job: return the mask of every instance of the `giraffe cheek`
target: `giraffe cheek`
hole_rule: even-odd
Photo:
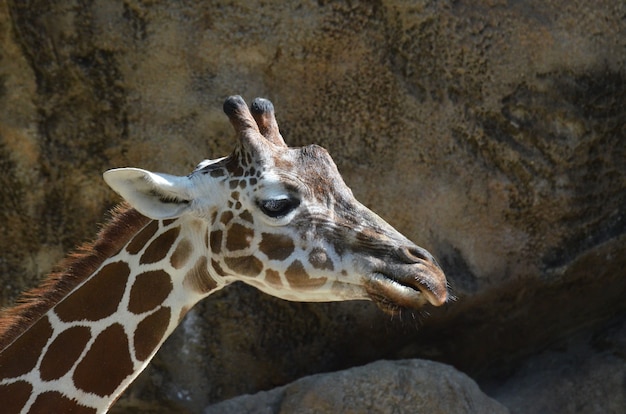
[[[255,277],[259,275],[263,269],[264,265],[259,259],[253,256],[246,256],[242,257],[226,257],[224,260],[227,266],[235,273],[244,276]]]
[[[194,290],[203,294],[205,294],[213,290],[217,287],[216,281],[212,278],[208,271],[208,262],[206,257],[202,256],[198,260],[194,266],[186,275],[184,280],[184,284]]]
[[[228,275],[227,272],[224,271],[219,263],[213,259],[211,259],[211,265],[214,270],[219,276],[224,277]]]
[[[248,210],[244,210],[243,212],[239,214],[239,218],[250,223],[250,224],[254,224],[254,219],[252,215]]]
[[[266,269],[265,274],[265,281],[270,285],[277,288],[284,287],[280,278],[280,274],[276,271],[271,269]]]
[[[285,276],[289,283],[292,288],[307,289],[315,289],[320,287],[326,283],[327,279],[326,277],[316,278],[312,278],[308,273],[302,264],[299,260],[295,260],[287,269],[285,272]]]
[[[315,269],[333,271],[334,269],[334,265],[332,261],[328,256],[325,250],[321,248],[314,248],[309,255],[309,262]]]
[[[211,252],[215,255],[219,254],[221,251],[222,242],[223,236],[223,232],[220,230],[215,230],[210,233],[209,240],[210,238],[209,243],[211,250]]]
[[[254,231],[247,227],[237,223],[232,225],[227,234],[226,245],[226,249],[229,251],[233,251],[242,250],[250,247],[251,242],[254,236]]]
[[[220,223],[221,223],[225,226],[227,226],[229,222],[233,219],[234,215],[232,211],[231,211],[228,210],[221,214],[220,219]]]
[[[259,244],[259,250],[263,252],[270,260],[279,260],[281,261],[287,259],[292,254],[295,249],[294,243],[291,237],[285,235],[268,233],[262,233],[261,241]]]

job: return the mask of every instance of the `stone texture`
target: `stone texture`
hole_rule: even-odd
[[[380,361],[335,373],[313,375],[267,392],[241,396],[206,408],[203,414],[258,414],[301,413],[305,414],[362,413],[471,413],[509,413],[507,409],[481,392],[476,383],[464,374],[444,364],[420,360],[407,360],[403,361]]]
[[[441,261],[458,300],[441,309],[429,309],[429,318],[409,314],[391,321],[370,303],[308,304],[282,302],[244,286],[232,286],[197,306],[167,343],[149,369],[117,404],[119,412],[140,408],[197,412],[212,402],[283,385],[305,375],[342,369],[385,358],[430,358],[451,364],[485,385],[497,379],[514,385],[519,368],[534,361],[528,358],[582,330],[602,337],[608,319],[624,317],[626,250],[626,3],[620,0],[582,1],[352,1],[284,2],[50,1],[0,1],[0,253],[1,303],[9,305],[23,289],[34,285],[72,246],[95,235],[96,224],[117,200],[101,179],[101,172],[110,167],[134,166],[177,174],[187,173],[203,157],[212,158],[228,154],[232,148],[231,128],[220,108],[224,98],[233,93],[272,99],[283,134],[290,145],[317,143],[327,147],[357,197]],[[625,372],[623,353],[615,356],[611,378]],[[569,360],[548,353],[544,358],[567,365]],[[619,406],[624,391],[613,397]],[[577,387],[558,390],[577,394]]]
[[[559,413],[616,414],[623,413],[626,406],[626,318],[622,317],[612,321],[605,329],[593,333],[586,332],[573,335],[566,341],[550,348],[523,362],[507,380],[486,386],[489,394],[510,409],[512,414],[551,413]]]

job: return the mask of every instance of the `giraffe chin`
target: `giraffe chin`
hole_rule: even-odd
[[[381,273],[373,273],[365,286],[367,293],[372,301],[384,312],[391,315],[396,315],[401,313],[405,309],[419,309],[429,303],[435,306],[441,305],[440,301],[430,292],[426,286],[410,286],[402,284],[386,275]]]

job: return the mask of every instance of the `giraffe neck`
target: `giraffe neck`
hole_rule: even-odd
[[[207,244],[207,231],[202,222],[188,219],[158,221],[145,218],[131,208],[119,213],[101,233],[97,242],[86,248],[66,266],[68,271],[54,275],[34,294],[35,298],[7,312],[0,320],[4,329],[0,339],[0,401],[11,402],[7,412],[40,412],[49,407],[66,412],[104,413],[147,365],[162,343],[178,324],[186,312],[198,301],[220,287],[207,273],[206,257],[200,249],[193,249],[197,243]]]

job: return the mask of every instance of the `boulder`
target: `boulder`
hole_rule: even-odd
[[[626,315],[626,217],[626,4],[623,0],[515,2],[495,0],[358,2],[345,0],[308,2],[152,2],[99,0],[90,2],[0,0],[0,259],[0,304],[9,305],[78,243],[93,237],[107,210],[120,200],[102,181],[101,172],[112,167],[132,166],[184,175],[202,159],[228,155],[233,146],[232,130],[220,107],[227,95],[263,96],[273,100],[283,135],[291,146],[319,144],[328,149],[357,198],[439,259],[456,298],[444,307],[390,319],[369,302],[310,304],[283,302],[243,285],[234,285],[207,299],[192,311],[145,372],[115,406],[119,413],[136,409],[197,412],[218,401],[287,384],[306,375],[350,368],[382,359],[431,359],[455,366],[495,396],[501,389],[483,386],[494,382],[512,384],[503,401],[513,401],[517,383],[529,398],[543,398],[522,382],[535,356],[580,334],[603,337],[609,321]],[[589,378],[601,378],[603,368],[612,379],[625,371],[624,364],[599,363],[589,368]],[[578,386],[553,389],[573,398],[580,395]],[[558,353],[543,356],[559,365]],[[584,372],[573,383],[586,385]],[[619,405],[623,394],[609,396]]]
[[[321,374],[305,377],[285,386],[252,395],[245,395],[210,406],[204,410],[204,414],[272,414],[287,413],[320,414],[349,413],[449,413],[466,414],[482,413],[503,414],[509,412],[505,407],[483,394],[475,382],[464,374],[447,365],[430,361],[418,360],[387,361],[382,360],[367,365],[333,373]]]
[[[579,332],[525,360],[517,368],[514,373],[506,378],[483,385],[490,396],[510,409],[511,414],[554,413],[621,414],[626,407],[626,318],[621,317],[613,320],[602,330]]]

